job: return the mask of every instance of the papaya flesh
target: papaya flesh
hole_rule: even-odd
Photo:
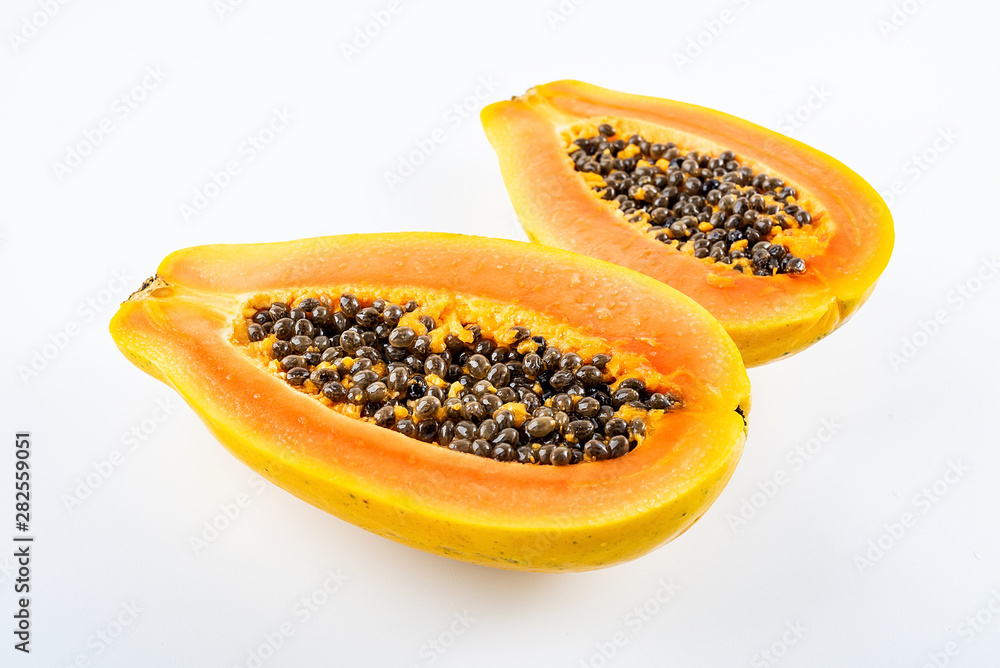
[[[532,88],[525,95],[487,106],[481,114],[484,128],[498,156],[502,175],[521,223],[531,239],[542,244],[579,252],[637,270],[679,290],[710,310],[736,342],[748,367],[762,364],[799,352],[843,324],[866,300],[889,260],[894,238],[892,218],[882,198],[861,177],[835,159],[797,141],[728,114],[682,102],[622,93],[575,81],[560,81]],[[730,181],[745,186],[742,198],[753,192],[750,182],[758,173],[779,184],[758,206],[766,233],[750,232],[753,224],[722,211],[710,188]],[[655,193],[671,195],[655,202],[641,193],[641,185],[628,188],[632,176],[616,157],[635,161],[664,185],[671,169],[702,177],[694,182],[706,204],[684,209],[685,180],[680,178]],[[749,259],[760,239],[778,247],[771,252],[788,255],[784,265],[764,254],[765,268],[755,275]],[[791,224],[771,226],[770,214],[791,202],[806,224],[776,215]],[[584,142],[602,140],[601,126],[615,131],[606,143],[621,139],[623,144],[598,151]],[[652,157],[627,144],[632,136],[658,148]],[[671,229],[688,213],[689,228]],[[677,147],[665,158],[657,159],[664,146]],[[596,154],[587,156],[580,150],[579,139]],[[727,173],[739,164],[748,174]],[[696,169],[680,166],[690,156]],[[726,168],[724,155],[739,161]],[[769,181],[755,190],[763,194]],[[627,174],[630,180],[610,181]],[[705,214],[695,219],[699,207]]]
[[[715,319],[695,302],[657,281],[615,265],[534,244],[445,234],[408,233],[326,237],[281,243],[192,247],[167,256],[151,279],[121,307],[111,322],[111,335],[130,362],[177,390],[235,456],[266,478],[312,504],[348,522],[407,545],[452,558],[507,569],[556,572],[594,569],[633,559],[682,533],[707,510],[731,475],[742,451],[750,402],[749,383],[738,350]],[[275,301],[293,306],[317,295],[355,295],[359,304],[419,302],[436,318],[429,345],[438,354],[475,324],[477,336],[500,339],[513,328],[525,327],[551,345],[587,358],[603,352],[616,376],[642,376],[650,390],[668,390],[682,402],[675,410],[647,413],[642,441],[622,457],[561,467],[497,460],[457,451],[380,426],[355,406],[335,404],[308,390],[309,381],[294,387],[287,371],[258,348],[265,342],[251,340],[250,318]]]

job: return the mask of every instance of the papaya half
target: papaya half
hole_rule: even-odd
[[[577,81],[560,81],[534,87],[522,96],[487,106],[480,117],[498,157],[502,174],[519,219],[532,241],[581,253],[631,268],[677,288],[709,310],[733,337],[748,367],[762,364],[799,352],[843,324],[867,299],[890,257],[894,236],[892,218],[883,200],[865,180],[835,159],[800,142],[728,114],[687,103],[617,92]]]
[[[605,567],[644,554],[689,528],[718,496],[741,455],[750,403],[749,382],[737,348],[715,319],[693,301],[658,281],[612,264],[535,244],[431,232],[326,237],[271,244],[197,246],[173,253],[115,315],[109,329],[130,362],[177,390],[235,456],[268,480],[337,517],[401,543],[444,556],[500,568],[534,571],[576,571]]]

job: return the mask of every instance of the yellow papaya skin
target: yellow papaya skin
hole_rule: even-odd
[[[130,362],[177,390],[226,448],[254,471],[311,504],[360,527],[409,546],[454,559],[505,569],[552,572],[591,570],[634,559],[684,532],[706,511],[731,476],[742,451],[750,402],[749,382],[737,348],[718,323],[701,306],[659,282],[608,263],[533,244],[444,234],[411,233],[328,237],[271,244],[222,245],[188,248],[166,257],[152,280],[123,304],[111,322],[111,336]],[[306,294],[314,290],[352,290],[421,296],[458,294],[501,303],[505,317],[558,324],[558,331],[596,337],[618,350],[642,356],[656,373],[669,374],[682,390],[685,406],[653,424],[641,446],[619,459],[560,467],[505,463],[451,451],[345,415],[294,389],[246,356],[245,305],[260,294]],[[601,317],[594,317],[595,304],[601,304]]]

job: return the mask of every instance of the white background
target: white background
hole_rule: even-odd
[[[30,657],[13,651],[11,549],[0,548],[0,665],[12,666],[247,666],[262,651],[265,666],[895,666],[1000,665],[1000,611],[997,375],[996,179],[998,172],[996,3],[898,1],[807,3],[784,0],[693,2],[470,3],[406,2],[350,59],[343,50],[388,2],[243,2],[225,13],[211,0],[160,3],[68,2],[47,20],[36,0],[7,0],[0,18],[0,272],[5,302],[0,544],[9,542],[14,430],[31,429],[34,440],[34,632]],[[868,305],[845,328],[795,358],[751,371],[755,399],[746,451],[730,485],[700,523],[678,540],[635,562],[597,572],[559,576],[505,572],[455,562],[406,548],[339,521],[258,480],[219,445],[173,393],[123,360],[106,331],[113,310],[171,250],[200,243],[265,241],[347,232],[445,230],[523,239],[477,115],[480,106],[561,77],[716,107],[790,134],[846,162],[891,199],[898,237],[892,260]],[[384,177],[438,127],[445,140],[394,190]],[[241,171],[189,221],[180,210],[232,159]],[[189,542],[241,495],[247,503],[227,529],[197,553]],[[295,117],[252,160],[240,146],[269,123],[277,108]],[[66,173],[57,166],[105,120],[112,129]],[[836,431],[799,467],[794,451],[829,435],[824,420]],[[325,602],[305,619],[298,602],[312,595]],[[321,587],[336,572],[346,580],[327,598]],[[286,621],[291,635],[267,651]],[[119,465],[95,477],[117,450]]]

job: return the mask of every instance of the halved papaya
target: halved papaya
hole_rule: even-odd
[[[178,391],[234,455],[263,476],[315,506],[380,535],[440,555],[501,568],[540,571],[585,571],[635,558],[683,532],[704,513],[730,477],[742,450],[750,401],[748,378],[736,347],[711,315],[687,297],[648,277],[608,263],[534,244],[445,234],[409,233],[328,237],[270,244],[201,246],[174,252],[112,318],[112,338],[130,361]]]
[[[502,174],[520,221],[531,238],[543,244],[583,253],[632,268],[666,283],[696,300],[720,320],[739,348],[747,366],[759,365],[798,352],[837,328],[867,299],[890,257],[893,244],[893,220],[883,200],[866,181],[837,160],[799,142],[734,116],[686,103],[622,93],[575,81],[560,81],[532,88],[525,95],[487,106],[482,113],[483,126],[498,155]]]

